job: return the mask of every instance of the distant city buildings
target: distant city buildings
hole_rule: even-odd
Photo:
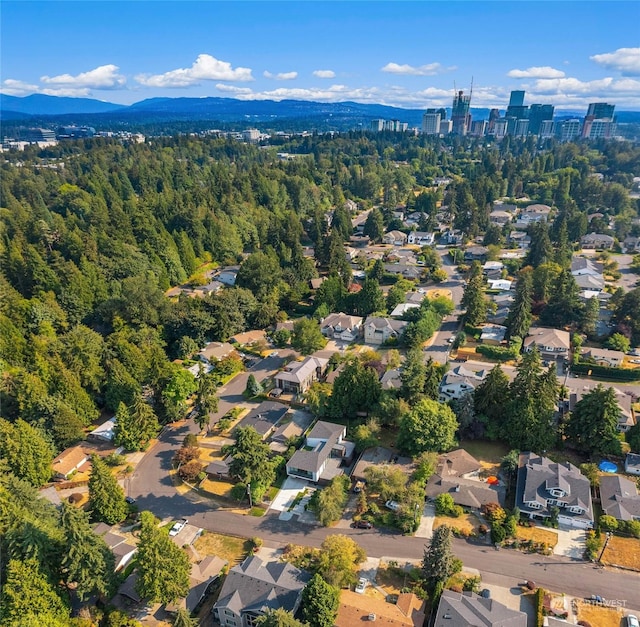
[[[398,120],[375,119],[371,121],[370,126],[370,130],[377,132],[389,131],[394,132],[404,132],[408,130],[408,123],[402,122]]]

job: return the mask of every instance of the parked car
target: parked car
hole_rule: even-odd
[[[395,512],[397,512],[400,508],[400,504],[395,501],[391,500],[389,500],[385,502],[385,507]]]
[[[129,496],[125,497],[125,502],[129,504],[133,504],[136,502],[134,498]]]
[[[174,524],[169,532],[169,536],[173,537],[177,535],[186,525],[188,521],[185,519],[181,519],[183,520],[178,521]]]
[[[278,357],[279,355],[278,351],[274,351],[269,354],[269,357]]]
[[[362,491],[364,487],[364,482],[362,481],[357,481],[355,484],[353,489],[353,493],[359,494],[358,493],[362,492]]]
[[[355,592],[357,593],[364,594],[366,588],[368,584],[368,580],[365,578],[359,578],[358,582],[355,588]]]
[[[351,523],[351,527],[353,528],[364,529],[372,529],[374,525],[370,522],[365,520],[359,520]]]
[[[626,617],[627,625],[629,627],[640,627],[640,623],[638,619],[635,615],[629,615]]]

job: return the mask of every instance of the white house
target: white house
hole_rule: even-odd
[[[640,476],[640,454],[627,453],[625,460],[625,472],[635,475]]]
[[[460,399],[467,394],[473,392],[478,385],[482,382],[489,372],[483,369],[475,371],[464,365],[460,365],[445,373],[439,385],[439,400],[443,402]]]
[[[332,313],[321,321],[321,331],[324,336],[349,342],[352,342],[362,336],[362,332],[363,318],[358,316],[353,316],[342,313]]]
[[[421,246],[429,245],[433,245],[435,240],[435,236],[433,232],[411,231],[408,236],[407,240],[409,244],[413,244]]]
[[[405,321],[397,320],[390,318],[375,317],[369,316],[364,323],[364,337],[365,343],[377,345],[381,345],[387,341],[393,339],[398,339],[402,334],[409,323]]]
[[[303,361],[290,363],[281,371],[274,376],[274,382],[277,388],[282,389],[285,393],[302,394],[310,387],[312,383],[321,379],[326,370],[328,360],[320,357],[308,356]]]

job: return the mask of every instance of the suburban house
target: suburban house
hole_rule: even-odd
[[[263,440],[267,439],[277,425],[287,414],[289,410],[289,406],[273,401],[263,401],[260,405],[254,408],[245,416],[241,419],[236,428],[244,428],[251,427],[259,433]]]
[[[483,369],[475,371],[464,365],[460,365],[445,373],[440,383],[439,390],[439,398],[440,402],[446,402],[450,400],[458,399],[462,398],[465,394],[473,392],[478,385],[482,382],[489,372]]]
[[[304,446],[294,453],[286,465],[287,475],[315,482],[328,482],[336,476],[343,474],[342,464],[351,460],[355,447],[354,443],[344,440],[346,433],[346,426],[318,420],[311,430],[307,433]]]
[[[366,320],[364,326],[364,341],[369,344],[380,345],[390,340],[395,340],[400,337],[409,323],[405,321],[397,320],[391,318],[373,317],[369,316]]]
[[[635,413],[633,409],[633,395],[617,388],[613,387],[618,405],[620,410],[617,427],[618,431],[623,433],[629,430],[635,423]],[[576,404],[590,390],[584,389],[570,393],[566,406],[569,411],[573,411]]]
[[[456,229],[457,230],[450,230],[443,233],[441,237],[441,242],[444,244],[454,246],[460,246],[464,240],[464,236],[460,231]]]
[[[401,374],[401,370],[396,368],[385,371],[380,379],[380,383],[383,390],[399,390],[402,386]]]
[[[288,450],[289,444],[294,438],[299,438],[304,433],[305,425],[294,420],[279,425],[272,434],[269,440],[269,446],[272,451],[280,454],[284,453]]]
[[[464,251],[464,262],[478,261],[485,262],[488,254],[489,253],[489,249],[483,246],[471,246]]]
[[[349,342],[352,342],[362,336],[363,317],[349,315],[342,313],[332,313],[323,319],[320,325],[321,331],[324,336]]]
[[[601,506],[604,513],[622,521],[636,520],[640,520],[640,496],[638,493],[635,482],[619,475],[604,475],[600,477],[600,494]]]
[[[625,472],[635,475],[640,476],[640,454],[628,453],[625,459]]]
[[[497,325],[487,325],[482,328],[482,332],[480,338],[480,342],[484,344],[497,346],[504,342],[506,337],[507,329],[505,326]]]
[[[420,304],[416,303],[402,303],[397,305],[389,315],[393,318],[402,318],[409,310],[414,309],[420,307]]]
[[[522,231],[514,230],[509,233],[507,241],[508,244],[513,247],[516,247],[522,250],[527,250],[530,246],[532,241],[530,236],[526,232]]]
[[[131,544],[127,542],[126,538],[113,532],[112,527],[104,523],[100,523],[93,528],[94,533],[103,539],[114,555],[115,559],[115,563],[114,570],[117,572],[126,566],[131,560],[137,551],[137,546]]]
[[[416,265],[405,263],[385,263],[384,266],[385,272],[396,275],[400,275],[411,280],[419,279],[422,273],[422,268]]]
[[[435,237],[433,232],[411,231],[408,236],[407,242],[410,244],[413,244],[421,246],[430,245],[434,245]]]
[[[490,279],[487,281],[490,290],[510,291],[513,283],[513,281],[504,279]]]
[[[364,621],[376,621],[382,625],[394,627],[422,627],[425,620],[425,602],[420,600],[414,593],[399,593],[396,603],[390,603],[383,599],[359,594],[350,590],[341,590],[337,617],[333,622],[334,627],[352,627]]]
[[[421,290],[415,291],[409,291],[405,293],[404,303],[408,303],[421,304],[426,296],[425,290]]]
[[[574,528],[587,529],[593,527],[593,512],[589,479],[583,475],[578,468],[568,462],[556,463],[530,452],[520,453],[517,480],[516,505],[522,513],[533,519],[542,519],[549,518],[551,514],[551,507],[557,506],[559,510],[558,522]]]
[[[630,253],[635,253],[640,252],[640,237],[634,237],[630,236],[625,239],[623,245],[625,252]]]
[[[530,328],[530,335],[524,341],[524,350],[530,351],[537,348],[543,358],[548,358],[555,359],[559,357],[564,357],[568,358],[571,344],[569,332],[562,330],[540,327]]]
[[[115,436],[115,429],[116,421],[115,417],[112,417],[91,431],[87,436],[87,440],[94,440],[111,443]]]
[[[89,461],[90,457],[81,446],[74,446],[63,451],[53,460],[52,465],[54,479],[68,479],[71,474],[75,472],[84,464]]]
[[[598,275],[585,274],[581,275],[575,276],[575,281],[578,287],[583,291],[589,291],[598,293],[604,289],[605,285],[605,281],[603,275]]]
[[[194,612],[212,586],[220,576],[221,572],[228,562],[216,556],[206,556],[201,562],[192,564],[189,580],[189,591],[186,597],[178,600],[166,606],[166,610],[170,612],[176,612],[180,609],[185,609],[190,613]]]
[[[218,361],[220,361],[231,355],[236,350],[233,345],[227,342],[222,343],[220,342],[209,342],[198,354],[200,360],[213,365]]]
[[[384,234],[382,238],[382,243],[391,245],[400,246],[406,244],[407,240],[407,235],[400,231],[396,230],[392,230]]]
[[[249,556],[240,564],[230,569],[224,582],[218,599],[212,609],[212,613],[222,627],[254,627],[256,620],[268,610],[281,608],[292,613],[296,612],[299,606],[303,589],[310,579],[309,574],[286,562],[263,562],[258,556]]]
[[[490,212],[489,217],[490,223],[502,226],[511,222],[513,218],[513,214],[507,211],[499,209],[495,209]]]
[[[571,274],[575,277],[585,275],[589,275],[598,277],[602,277],[604,268],[603,264],[584,257],[573,257],[571,263]]]
[[[621,366],[624,358],[624,352],[609,349],[589,348],[583,348],[580,352],[581,358],[593,361],[595,364],[610,367],[617,367]]]
[[[362,234],[354,234],[349,239],[350,244],[353,248],[360,249],[366,248],[370,243],[370,237],[366,235]]]
[[[274,380],[275,386],[286,393],[297,394],[303,394],[310,387],[312,383],[321,379],[324,375],[328,364],[328,360],[320,357],[308,356],[303,361],[290,363],[281,371],[274,376]]]
[[[344,204],[344,208],[351,213],[357,213],[358,209],[358,203],[350,199],[347,199]]]
[[[327,277],[317,277],[319,278],[314,278],[310,279],[310,283],[311,289],[316,290],[327,280]]]
[[[230,286],[234,286],[236,281],[237,276],[240,266],[230,266],[223,269],[217,276],[216,279],[225,285]]]
[[[458,449],[444,454],[439,457],[436,473],[446,477],[457,477],[466,478],[477,477],[481,468],[480,462],[463,449]]]
[[[581,245],[583,249],[598,249],[607,250],[612,248],[614,243],[614,238],[611,236],[603,234],[598,234],[594,232],[583,236],[580,241]]]
[[[527,627],[527,615],[522,612],[510,609],[493,599],[480,596],[471,592],[456,592],[444,589],[440,598],[435,618],[434,627],[468,627],[476,625],[486,627]]]

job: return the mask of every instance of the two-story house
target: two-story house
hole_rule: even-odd
[[[580,242],[583,249],[589,249],[608,250],[612,248],[614,243],[614,238],[608,235],[592,232],[582,237]]]
[[[382,238],[382,243],[389,244],[397,246],[401,246],[407,243],[407,234],[397,230],[393,230],[389,232],[384,234]]]
[[[600,477],[600,488],[601,506],[605,514],[612,516],[618,520],[624,521],[635,520],[640,521],[640,496],[634,482],[620,475],[605,475]]]
[[[312,356],[308,356],[303,361],[290,363],[281,371],[274,376],[275,387],[281,389],[284,393],[297,394],[304,394],[312,383],[321,379],[324,375],[326,371],[328,360],[324,358]]]
[[[316,483],[320,482],[327,483],[336,476],[343,475],[342,464],[351,460],[355,447],[354,443],[343,439],[346,435],[346,426],[322,421],[318,421],[306,436],[304,446],[293,454],[286,465],[287,475],[307,480]]]
[[[520,453],[516,492],[516,505],[522,513],[533,519],[543,519],[551,517],[551,507],[559,507],[558,522],[571,527],[584,529],[593,527],[593,512],[589,479],[582,474],[578,468],[568,462],[556,463],[549,459],[530,452]]]
[[[292,613],[296,612],[300,604],[302,591],[310,579],[310,574],[286,562],[265,562],[256,556],[249,556],[242,563],[231,568],[226,577],[218,598],[212,609],[212,613],[222,627],[255,627],[259,618],[269,610],[281,608]]]
[[[610,367],[621,367],[624,357],[624,352],[615,350],[595,348],[588,347],[581,349],[580,354],[582,359],[592,360],[595,364]]]
[[[324,336],[349,342],[352,342],[362,336],[363,317],[349,315],[342,313],[333,313],[325,317],[321,322],[321,331]]]
[[[376,345],[381,345],[389,340],[398,339],[402,334],[409,323],[405,321],[398,320],[390,318],[375,317],[369,316],[364,323],[364,337],[365,343]]]
[[[408,236],[407,240],[409,244],[413,244],[421,246],[429,245],[433,245],[435,237],[433,232],[411,231]]]
[[[444,402],[460,399],[467,394],[473,392],[478,385],[482,382],[488,373],[486,369],[475,371],[464,365],[460,365],[445,373],[439,385],[439,401]]]

